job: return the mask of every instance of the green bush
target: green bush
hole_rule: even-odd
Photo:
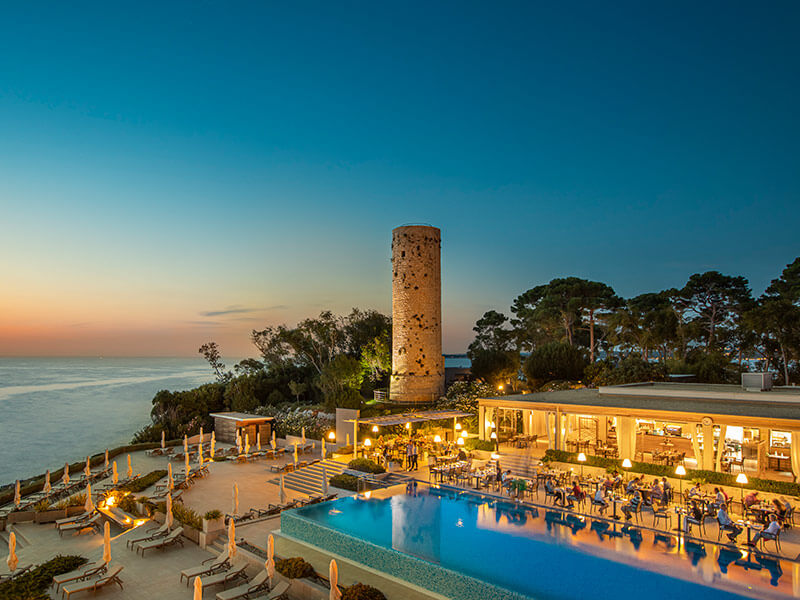
[[[743,487],[770,493],[793,496],[800,496],[800,483],[754,478],[749,478],[749,482]],[[711,485],[725,485],[739,488],[740,484],[736,483],[736,475],[712,471],[687,469],[687,474],[684,478],[688,481],[700,480]],[[630,472],[661,477],[675,477],[675,467],[671,466],[640,462],[633,462]],[[587,455],[587,461],[582,464],[609,469],[615,469],[622,473],[626,470],[621,467],[622,460],[617,459],[610,459]],[[577,453],[548,449],[545,453],[545,460],[568,463],[577,463]]]
[[[51,501],[48,499],[43,499],[35,504],[33,507],[34,511],[38,513],[41,512],[45,512],[51,509]]]
[[[122,491],[128,491],[134,493],[140,492],[153,485],[168,474],[166,470],[156,470],[125,484],[119,486],[118,489]]]
[[[27,572],[11,581],[0,583],[0,600],[45,600],[51,598],[47,592],[54,576],[63,574],[79,568],[88,561],[80,556],[65,556],[59,555]]]
[[[526,359],[523,365],[523,372],[529,381],[538,385],[555,380],[579,380],[583,378],[584,370],[588,363],[585,352],[577,347],[559,342],[551,342],[535,349]]]
[[[295,579],[314,576],[315,572],[313,566],[305,561],[300,557],[294,557],[290,558],[277,560],[275,567],[278,572],[290,579]]]
[[[371,586],[360,583],[357,583],[344,589],[342,596],[342,600],[386,600],[386,596],[379,590]]]
[[[222,512],[216,508],[205,513],[204,518],[209,521],[211,521],[219,518],[222,517]]]
[[[137,506],[137,501],[136,497],[131,494],[124,496],[119,500],[118,507],[123,511],[134,516],[140,516]]]
[[[329,481],[329,485],[342,489],[352,491],[358,491],[358,478],[352,475],[342,473],[334,476]]]
[[[202,531],[202,518],[193,509],[186,507],[183,503],[177,502],[172,505],[173,518],[185,526],[189,526]]]
[[[348,464],[348,468],[354,470],[367,473],[378,474],[385,473],[386,471],[384,467],[369,459],[363,458],[357,458],[352,460]]]
[[[464,446],[463,446],[466,451],[474,450],[493,451],[495,448],[495,443],[489,440],[481,440],[478,438],[465,438]]]
[[[81,493],[69,497],[60,501],[52,507],[58,510],[65,509],[70,507],[81,506],[85,505],[86,499],[85,493]]]

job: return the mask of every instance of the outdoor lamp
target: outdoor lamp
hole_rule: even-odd
[[[405,425],[406,430],[411,428],[411,424],[412,423],[408,422]]]
[[[468,437],[468,432],[465,430],[461,432],[461,437],[466,438]]]
[[[580,454],[579,452],[577,459],[581,464],[581,478],[583,478],[583,463],[587,460],[586,456],[582,451]]]
[[[492,431],[489,438],[495,442],[495,452],[499,451],[499,445],[497,433],[494,431]]]
[[[744,472],[740,472],[736,478],[736,483],[740,484],[741,492],[741,497],[742,505],[744,508],[743,493],[743,486],[748,483],[748,479]]]
[[[363,443],[364,446],[366,447],[370,447],[371,445],[371,440],[368,438],[366,438]]]
[[[622,467],[626,469],[628,469],[632,467],[632,464],[630,460],[631,459],[625,458],[622,463]]]
[[[455,430],[459,431],[460,429],[461,431],[462,427],[461,423],[456,423],[455,426]]]
[[[435,435],[433,441],[438,444],[439,442],[440,444],[442,440],[439,434]]]
[[[497,460],[499,460],[500,456],[500,455],[496,453],[492,453],[491,456],[492,459],[496,461]]]
[[[464,444],[464,439],[460,437],[457,440],[457,445],[459,446],[463,446]]]
[[[333,442],[333,440],[334,442],[336,437],[335,432],[331,431],[328,435],[328,439]]]
[[[675,471],[675,474],[680,478],[679,481],[679,494],[682,498],[682,479],[686,474],[686,470],[684,466],[682,465],[678,465]]]
[[[497,435],[495,431],[491,432],[490,437],[491,439],[495,440],[497,439]]]
[[[379,429],[377,425],[374,425],[372,428],[372,432],[374,433],[378,433],[379,431]]]
[[[499,384],[498,387],[498,391],[502,391],[504,388],[503,384]]]

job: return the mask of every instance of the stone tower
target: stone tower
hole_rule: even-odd
[[[393,229],[392,250],[392,368],[390,383],[390,400],[398,402],[418,402],[436,400],[444,391],[444,359],[442,355],[441,315],[440,230],[430,226],[408,225]]]

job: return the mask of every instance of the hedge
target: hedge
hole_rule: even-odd
[[[133,480],[118,487],[119,491],[126,491],[134,493],[141,492],[163,478],[167,475],[167,470],[155,470],[146,475]]]
[[[357,458],[352,460],[348,464],[348,468],[354,470],[366,473],[377,474],[381,474],[386,472],[385,468],[372,460],[364,458]]]
[[[584,465],[610,469],[616,469],[621,472],[628,471],[661,477],[676,477],[674,466],[656,464],[641,462],[632,462],[631,469],[623,469],[621,460],[587,455]],[[748,483],[743,487],[760,491],[782,495],[800,496],[800,487],[798,483],[748,477]],[[741,487],[736,481],[736,475],[706,470],[686,469],[687,473],[685,479],[689,481],[699,479],[709,484],[724,485],[734,487]],[[582,464],[577,460],[577,453],[548,449],[545,453],[545,459],[557,462]]]
[[[275,567],[278,572],[290,579],[294,579],[313,576],[315,573],[313,566],[300,557],[291,557],[293,558],[280,559],[276,561]]]
[[[80,567],[87,562],[86,558],[79,556],[65,556],[59,555],[39,565],[27,573],[19,576],[13,580],[0,583],[0,600],[46,600],[50,598],[48,591],[54,576],[67,573]]]
[[[330,485],[342,489],[352,491],[358,491],[358,477],[351,475],[342,473],[334,476],[329,480]]]

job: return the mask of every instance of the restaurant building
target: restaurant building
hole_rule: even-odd
[[[666,464],[683,464],[690,468],[729,472],[742,471],[755,476],[796,481],[800,475],[800,387],[771,387],[768,377],[756,382],[746,381],[747,386],[679,383],[643,383],[502,396],[479,399],[479,437],[484,440],[497,439],[500,443],[540,453],[549,448],[636,461]]]

